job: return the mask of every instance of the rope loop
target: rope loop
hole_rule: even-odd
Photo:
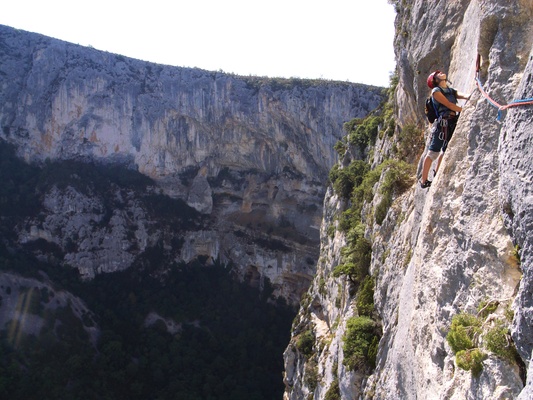
[[[489,96],[487,92],[483,88],[483,86],[479,77],[480,73],[480,61],[481,57],[478,53],[476,61],[476,76],[475,78],[478,89],[488,102],[496,108],[498,109],[497,116],[496,120],[500,121],[502,111],[503,111],[511,107],[521,106],[526,105],[533,105],[533,98],[529,98],[517,100],[514,100],[510,103],[506,105],[502,105],[497,102]]]

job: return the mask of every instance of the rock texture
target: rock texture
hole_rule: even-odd
[[[383,330],[374,371],[369,375],[345,370],[342,342],[347,320],[355,314],[355,300],[345,279],[332,277],[331,273],[340,260],[347,238],[339,232],[326,233],[347,205],[330,192],[326,197],[320,256],[316,275],[293,327],[293,338],[285,353],[285,399],[324,399],[328,390],[338,384],[337,394],[343,399],[533,399],[532,264],[531,222],[533,217],[531,154],[533,108],[529,106],[510,108],[502,114],[503,122],[496,121],[498,111],[485,100],[475,86],[476,56],[481,55],[481,81],[491,97],[505,105],[513,100],[533,97],[533,37],[532,33],[533,1],[473,0],[440,2],[436,8],[421,0],[393,1],[397,11],[395,47],[399,82],[395,92],[396,118],[401,127],[423,123],[423,102],[428,93],[426,78],[435,68],[447,71],[457,90],[473,95],[466,105],[439,172],[428,191],[416,186],[395,200],[382,224],[367,224],[365,237],[372,240],[371,274],[376,278],[374,301]],[[506,361],[493,354],[483,361],[483,370],[479,378],[459,368],[446,338],[453,316],[461,312],[476,313],[481,302],[495,299],[502,304],[494,316],[503,314],[503,304],[512,304],[514,318],[509,330],[524,366]],[[303,330],[311,328],[315,336],[313,357],[307,357],[298,350],[298,340]],[[378,142],[374,151],[374,161],[386,155],[395,137]],[[379,204],[377,196],[362,212],[367,216]],[[310,385],[313,367],[319,378]],[[515,252],[518,248],[519,264]]]
[[[216,72],[152,64],[0,26],[0,137],[15,146],[19,155],[31,163],[67,160],[125,165],[155,180],[153,191],[183,200],[191,207],[210,218],[210,223],[185,234],[183,249],[175,249],[176,259],[189,260],[201,255],[239,265],[242,277],[258,275],[260,285],[266,277],[274,283],[277,293],[296,303],[310,282],[318,252],[318,231],[328,171],[337,159],[333,147],[341,135],[344,121],[365,115],[383,100],[382,89],[350,83],[241,77]],[[152,217],[137,205],[134,193],[117,193],[127,210],[114,209],[104,228],[99,225],[103,213],[98,193],[81,194],[69,188],[47,192],[44,205],[46,216],[27,222],[18,230],[21,241],[41,239],[61,245],[65,255],[64,261],[78,268],[84,277],[126,268],[162,235],[147,229]],[[76,251],[68,251],[63,244],[77,234]]]

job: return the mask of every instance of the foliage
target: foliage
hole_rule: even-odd
[[[307,330],[299,336],[298,341],[297,339],[296,346],[297,348],[302,354],[308,358],[313,354],[313,349],[315,338],[315,337],[312,330]]]
[[[340,140],[336,142],[336,143],[334,146],[334,150],[342,157],[344,156],[347,150],[347,144]]]
[[[358,235],[353,240],[353,244],[345,247],[341,251],[342,259],[342,263],[337,266],[333,271],[333,276],[336,277],[343,275],[347,276],[353,283],[361,283],[368,273],[371,261],[371,255],[372,249],[371,244],[363,235]]]
[[[324,399],[327,400],[341,400],[341,396],[338,378],[335,378],[332,382],[325,395]]]
[[[394,111],[392,102],[390,99],[384,104],[383,109],[384,129],[381,130],[379,136],[382,140],[385,134],[389,137],[393,136],[395,132],[396,124],[394,116]]]
[[[388,94],[389,102],[393,100],[393,97],[399,82],[399,77],[396,71],[392,73],[391,73],[389,77],[389,83]],[[391,0],[388,1],[391,2]]]
[[[513,251],[513,255],[512,253],[514,260],[515,260],[517,265],[520,266],[521,264],[520,250],[521,250],[520,246],[517,244],[516,246],[515,244]]]
[[[515,347],[510,338],[509,329],[500,321],[496,321],[495,325],[484,335],[484,344],[487,349],[498,356],[512,363],[517,357],[517,352]]]
[[[499,303],[498,301],[481,301],[478,307],[478,312],[477,316],[481,318],[485,318],[490,314],[494,312],[495,312],[498,307]]]
[[[362,282],[359,290],[357,295],[356,306],[359,315],[371,317],[373,313],[374,309],[374,287],[375,283],[374,278],[369,275],[367,275]]]
[[[356,228],[359,226],[363,226],[361,220],[361,212],[353,207],[350,207],[342,213],[338,221],[338,230],[341,232],[347,232],[354,228]]]
[[[479,317],[464,312],[453,317],[451,326],[447,338],[449,345],[456,354],[456,362],[458,367],[471,372],[476,378],[480,374],[483,368],[482,362],[487,357],[478,344],[482,343],[484,348],[505,360],[512,362],[519,359],[516,349],[510,337],[509,330],[501,320],[496,319],[492,328],[485,331],[482,328],[482,323]],[[496,302],[482,302],[480,305],[480,312],[484,317],[489,315],[491,307]]]
[[[305,383],[312,392],[316,389],[318,382],[318,366],[317,362],[313,359],[311,359],[306,363],[305,368]]]
[[[414,167],[411,165],[403,161],[393,160],[388,160],[383,165],[383,167],[386,171],[380,190],[382,195],[382,199],[376,207],[375,214],[375,219],[377,224],[381,225],[386,216],[388,210],[392,204],[394,194],[395,195],[399,195],[409,188],[413,180]]]
[[[365,175],[369,169],[369,165],[363,161],[359,160],[354,160],[347,168],[340,168],[338,164],[334,165],[329,174],[329,178],[332,184],[334,191],[342,198],[348,199],[352,193],[353,189],[361,184]]]
[[[453,316],[450,330],[447,336],[447,340],[452,350],[456,353],[462,350],[470,349],[475,347],[475,337],[481,333],[481,320],[473,315],[465,313],[461,313]]]
[[[350,370],[366,370],[375,368],[375,363],[379,341],[380,333],[377,323],[370,318],[365,316],[351,317],[347,322],[347,329],[343,339],[343,343],[344,359],[343,364]]]
[[[416,161],[419,157],[424,148],[424,139],[423,130],[414,124],[406,124],[400,129],[398,136],[398,141],[396,149],[396,156],[400,159],[411,163]]]
[[[462,369],[467,371],[471,371],[474,376],[478,377],[483,369],[482,362],[486,357],[482,351],[478,348],[473,348],[459,351],[456,355],[456,362],[458,367]]]
[[[162,399],[264,399],[279,398],[284,390],[279,375],[283,369],[282,353],[289,340],[290,325],[295,312],[280,301],[276,306],[269,301],[271,288],[262,293],[233,279],[231,269],[218,264],[175,265],[162,276],[160,271],[151,278],[147,273],[135,268],[112,274],[99,275],[92,282],[80,282],[76,273],[60,275],[53,271],[64,268],[48,266],[21,254],[10,260],[8,252],[0,251],[0,266],[3,270],[25,264],[27,269],[42,270],[65,289],[80,297],[94,314],[94,319],[101,333],[95,348],[86,335],[87,327],[95,324],[90,319],[79,319],[70,306],[51,312],[35,305],[31,309],[45,318],[45,324],[39,336],[21,335],[16,347],[6,330],[0,333],[0,398],[21,399],[75,399],[88,398],[139,399],[153,398]],[[171,335],[162,319],[148,327],[144,325],[145,317],[152,311],[181,325],[181,330]],[[44,303],[52,294],[41,291],[38,295]],[[158,262],[154,258],[145,260],[151,263]],[[156,265],[149,269],[156,272]]]
[[[384,166],[385,165],[381,164],[374,169],[369,171],[364,177],[360,185],[354,189],[352,197],[352,208],[358,211],[359,216],[360,216],[364,203],[372,201],[374,193],[373,192],[374,186],[379,180]]]
[[[344,124],[344,128],[348,133],[348,140],[351,145],[359,147],[362,152],[368,146],[374,145],[377,137],[379,125],[383,123],[383,117],[371,115],[363,119],[356,118]]]
[[[353,187],[351,198],[352,206],[343,213],[339,221],[339,229],[343,232],[347,232],[361,224],[361,215],[364,203],[372,200],[373,196],[373,190],[374,186],[379,180],[383,168],[383,164],[382,164],[372,170],[368,170],[363,177],[359,185]]]

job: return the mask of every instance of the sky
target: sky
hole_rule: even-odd
[[[390,77],[395,68],[393,45],[395,10],[387,0],[146,0],[95,0],[88,2],[65,0],[5,0],[0,12],[0,24],[52,37],[73,43],[156,63],[246,75],[273,77],[337,80],[380,86],[388,86]]]

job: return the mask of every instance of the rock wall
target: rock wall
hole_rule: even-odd
[[[393,2],[397,12],[395,47],[399,82],[395,92],[396,117],[401,129],[410,124],[423,125],[423,102],[428,93],[426,78],[436,68],[447,72],[457,90],[472,95],[464,109],[440,170],[430,189],[423,190],[417,185],[395,200],[382,224],[368,223],[365,236],[372,241],[371,273],[376,279],[374,299],[382,330],[375,368],[371,374],[347,370],[344,364],[343,337],[348,319],[356,314],[355,299],[345,278],[334,278],[331,273],[340,262],[341,252],[348,239],[338,231],[333,235],[326,232],[347,205],[332,193],[326,197],[321,250],[317,273],[293,327],[293,338],[285,353],[285,399],[326,398],[328,390],[343,399],[367,398],[380,399],[529,399],[533,397],[532,376],[532,330],[531,227],[532,212],[531,181],[531,150],[533,110],[531,106],[514,107],[502,112],[502,122],[495,120],[499,111],[482,97],[475,83],[477,54],[481,55],[480,79],[489,95],[502,104],[533,96],[533,38],[532,31],[533,1],[470,0],[430,3],[419,0]],[[454,353],[446,339],[453,316],[462,312],[478,315],[481,305],[491,301],[500,305],[484,323],[484,328],[504,314],[506,305],[512,309],[511,336],[520,356],[519,362],[509,362],[490,352],[482,362],[483,369],[479,377],[458,367]],[[302,354],[297,345],[303,331],[312,328],[315,338],[312,356]],[[375,145],[374,157],[385,156],[391,146],[386,137]],[[366,218],[379,203],[378,184],[375,199],[364,208]],[[318,379],[310,379],[313,369]],[[426,139],[430,128],[425,127]]]
[[[365,115],[383,100],[382,89],[351,83],[232,76],[225,73],[158,65],[71,44],[39,35],[0,26],[0,138],[16,146],[19,155],[29,162],[70,160],[124,165],[154,179],[157,190],[176,199],[181,199],[201,213],[211,217],[211,223],[187,235],[183,251],[176,256],[187,261],[198,256],[216,257],[241,267],[241,276],[256,273],[271,280],[279,293],[296,303],[311,278],[318,253],[318,232],[328,171],[336,160],[334,145],[341,135],[344,121]],[[86,251],[68,255],[65,261],[73,264],[85,276],[127,268],[137,254],[128,251],[121,232],[130,229],[118,214],[110,236],[104,228],[81,245]],[[51,219],[76,228],[76,234],[86,237],[79,226],[80,213],[65,213],[80,196],[71,190],[54,191],[45,197],[56,206],[45,207]],[[29,221],[19,235],[27,241],[37,237],[57,243],[63,242],[64,237],[57,237],[45,227],[57,224]],[[140,237],[134,247],[142,249],[154,240]],[[267,246],[262,243],[273,240],[283,244],[284,251]],[[135,221],[140,236],[145,219]],[[98,203],[98,199],[85,199],[87,203]],[[90,221],[100,217],[86,215]]]

